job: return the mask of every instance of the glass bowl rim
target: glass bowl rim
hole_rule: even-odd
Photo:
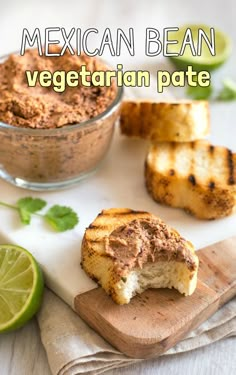
[[[116,86],[117,90],[116,96],[110,105],[106,109],[106,110],[96,116],[92,118],[82,122],[69,125],[65,125],[61,127],[53,128],[49,129],[45,128],[41,128],[20,127],[5,123],[0,120],[0,129],[7,129],[17,133],[18,132],[23,134],[32,135],[41,135],[43,136],[56,134],[59,132],[69,132],[79,128],[84,128],[94,124],[98,121],[108,118],[111,114],[115,112],[119,104],[121,103],[123,95],[123,86]],[[0,57],[0,63],[8,57],[13,54],[19,54],[19,51],[14,51]],[[108,63],[102,59],[99,58],[100,61],[109,67]]]

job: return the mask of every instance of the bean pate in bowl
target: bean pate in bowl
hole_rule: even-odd
[[[110,87],[102,87],[94,86],[86,87],[80,84],[76,87],[66,87],[65,92],[57,92],[51,87],[43,87],[38,83],[33,87],[28,87],[25,71],[48,71],[52,73],[56,71],[79,71],[83,65],[91,72],[109,70],[108,66],[98,59],[93,57],[72,55],[68,52],[59,57],[47,57],[38,55],[38,50],[30,49],[22,56],[15,54],[9,55],[0,65],[0,177],[18,186],[36,190],[53,189],[66,187],[77,182],[96,168],[107,152],[112,138],[114,125],[119,115],[119,110],[122,98],[122,88],[116,86],[114,81]]]

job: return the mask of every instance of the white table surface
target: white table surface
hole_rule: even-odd
[[[144,57],[144,31],[146,27],[155,27],[161,30],[165,27],[177,26],[186,23],[206,23],[220,28],[232,36],[235,46],[236,40],[236,32],[234,24],[235,6],[235,0],[208,0],[208,2],[204,0],[174,0],[148,0],[144,1],[130,0],[122,0],[118,2],[106,0],[85,0],[52,1],[42,0],[38,1],[28,0],[0,0],[0,55],[20,49],[22,30],[25,26],[31,31],[37,27],[43,29],[47,27],[57,26],[66,28],[79,27],[83,29],[90,27],[95,27],[102,31],[107,27],[114,29],[120,27],[126,30],[130,27],[134,27],[135,31],[136,51],[136,56],[132,58],[125,54],[120,58],[111,59],[106,53],[104,57],[114,63],[121,62],[133,68],[137,67],[153,70],[158,69],[156,59]],[[167,373],[173,375],[182,373],[196,375],[201,374],[230,375],[236,372],[235,346],[236,338],[230,338],[201,349],[180,355],[148,362],[125,369],[113,371],[113,375],[124,374],[154,374],[163,375]],[[50,373],[45,352],[40,340],[37,324],[34,320],[25,327],[17,332],[0,336],[0,375],[46,375]],[[213,77],[218,82],[226,75],[236,79],[236,73],[233,58]],[[226,126],[227,131],[230,132],[230,125],[235,126],[235,123],[225,125],[222,120],[222,126]]]

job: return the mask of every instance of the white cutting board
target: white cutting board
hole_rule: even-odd
[[[159,216],[173,226],[194,243],[197,248],[210,244],[236,234],[236,214],[224,219],[213,221],[200,221],[180,210],[162,206],[154,202],[147,194],[144,183],[144,162],[148,143],[141,140],[130,140],[120,135],[117,128],[109,153],[98,171],[85,180],[81,181],[78,185],[67,190],[53,192],[37,193],[17,188],[3,181],[0,181],[0,200],[14,204],[20,197],[29,196],[41,197],[47,200],[50,205],[57,204],[68,205],[74,208],[80,217],[80,223],[74,230],[62,233],[53,233],[39,218],[34,217],[30,226],[22,226],[15,212],[0,206],[0,243],[13,243],[21,245],[30,251],[40,263],[44,272],[47,284],[52,290],[73,307],[74,296],[94,288],[96,284],[87,277],[80,266],[80,248],[84,230],[102,209],[113,207],[128,207],[134,209],[149,211]],[[212,134],[211,138],[215,143],[225,145],[236,151],[236,107],[235,103],[215,104],[211,109],[212,125]]]

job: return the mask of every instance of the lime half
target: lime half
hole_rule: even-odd
[[[0,333],[13,330],[23,326],[39,309],[42,299],[44,285],[43,280],[42,273],[37,263],[31,254],[23,248],[13,245],[0,245]]]
[[[229,37],[224,33],[218,29],[214,28],[215,34],[215,47],[216,53],[213,57],[206,43],[203,38],[201,56],[193,56],[191,49],[189,45],[186,46],[183,56],[173,57],[169,57],[177,67],[181,69],[186,70],[189,65],[191,65],[195,71],[206,70],[211,71],[217,68],[223,64],[227,60],[231,53],[231,41]],[[206,25],[185,25],[176,32],[171,32],[171,40],[177,40],[179,44],[170,44],[168,47],[168,52],[171,53],[175,52],[179,53],[181,49],[182,43],[187,29],[190,28],[192,33],[193,42],[197,53],[197,49],[199,29],[203,30],[209,39],[210,41],[210,27]]]

